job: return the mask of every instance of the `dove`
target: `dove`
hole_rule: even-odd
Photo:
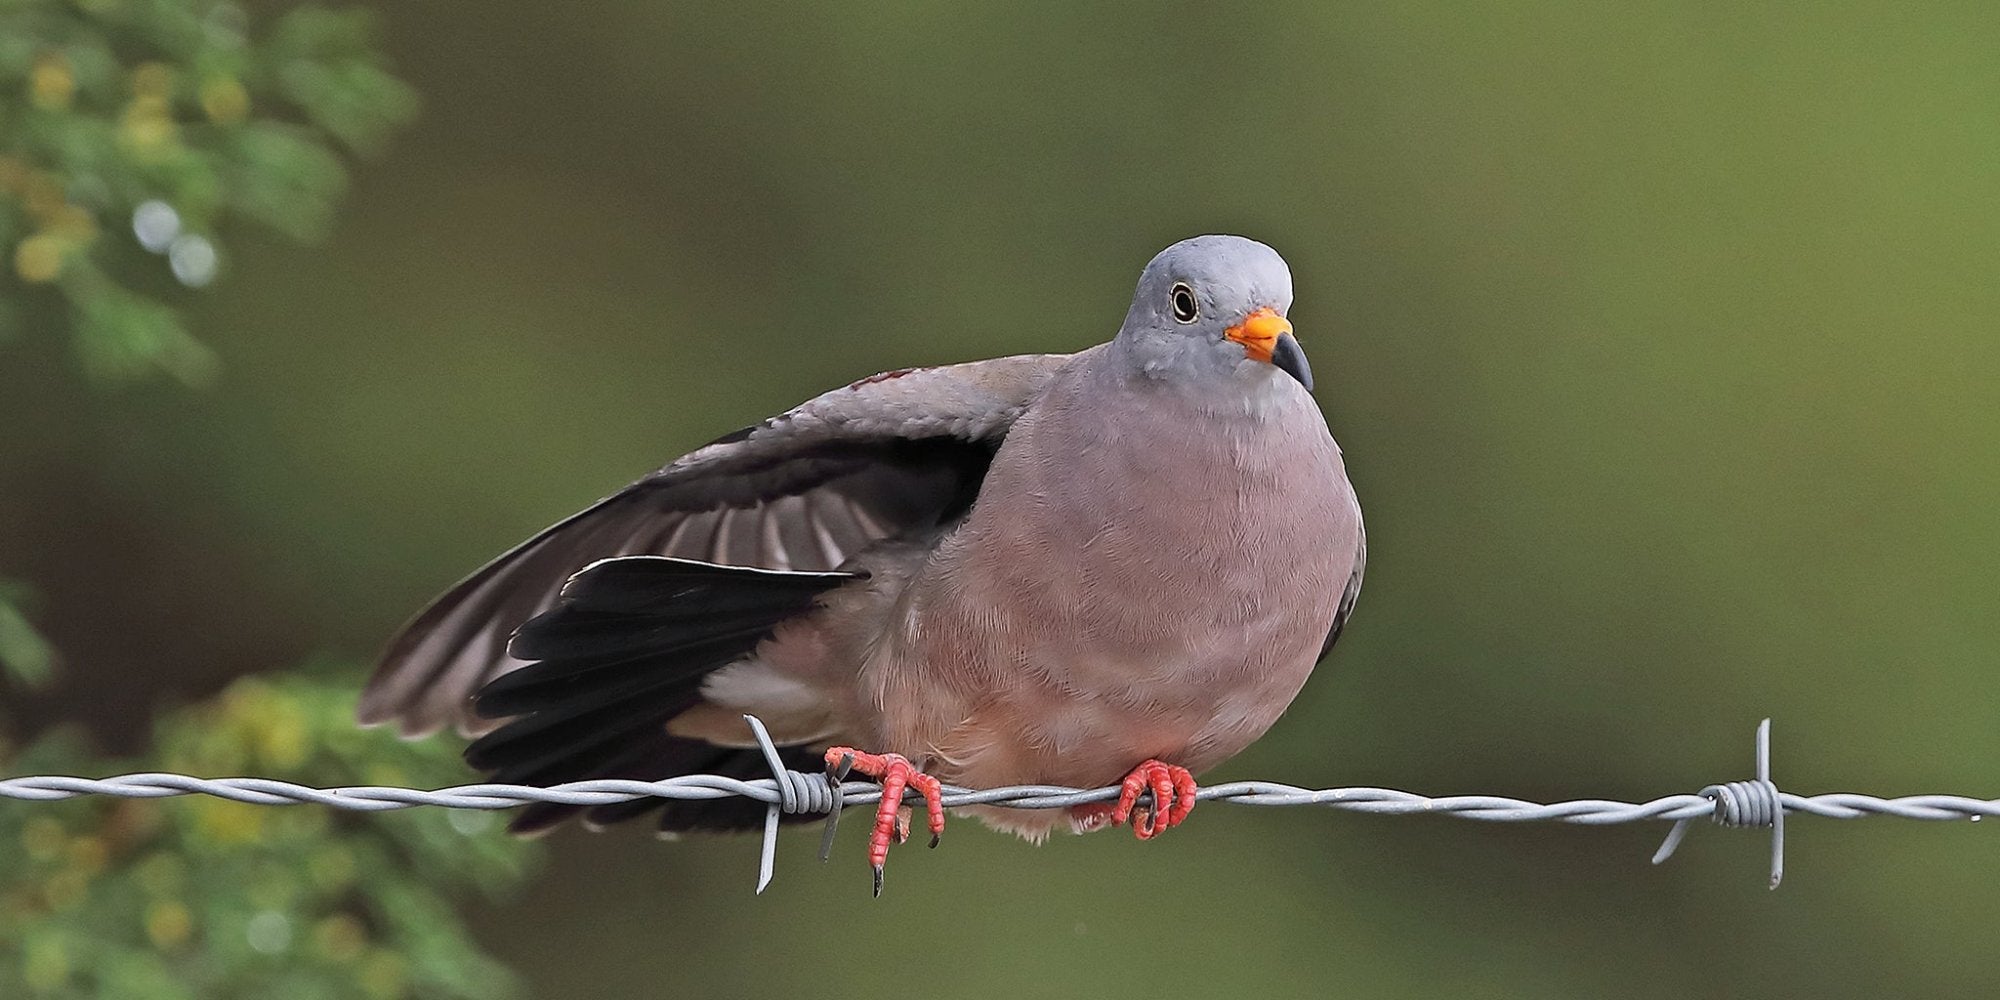
[[[500,556],[431,603],[393,638],[360,700],[358,719],[420,736],[451,725],[474,737],[465,757],[496,781],[540,785],[603,777],[656,780],[698,772],[753,778],[768,771],[742,715],[759,716],[792,769],[851,769],[883,783],[867,853],[878,891],[890,844],[908,837],[907,788],[923,794],[933,846],[945,823],[938,786],[1120,785],[1118,800],[1062,810],[967,807],[985,824],[1033,839],[1130,823],[1142,840],[1183,822],[1195,804],[1196,776],[1247,748],[1278,720],[1339,636],[1356,603],[1367,553],[1362,515],[1290,321],[1292,274],[1276,250],[1243,237],[1208,235],[1173,244],[1147,263],[1115,337],[1076,353],[1017,356],[873,374],[694,450]],[[518,833],[546,830],[574,816],[594,827],[653,814],[662,834],[759,828],[765,806],[752,800],[642,801],[597,806],[529,805],[511,824]]]

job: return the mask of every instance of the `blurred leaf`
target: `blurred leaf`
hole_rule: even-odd
[[[38,687],[46,685],[54,676],[58,662],[57,653],[34,627],[17,605],[24,591],[19,586],[0,581],[0,672],[25,686]]]
[[[322,237],[347,180],[346,153],[373,153],[416,112],[415,94],[386,70],[372,43],[372,20],[363,12],[303,6],[280,15],[266,41],[252,38],[243,8],[225,0],[160,0],[74,4],[53,0],[14,0],[0,8],[0,247],[9,266],[0,277],[0,299],[19,300],[36,289],[53,288],[67,309],[33,296],[28,329],[69,329],[87,371],[100,380],[128,380],[158,373],[196,387],[211,381],[217,362],[180,321],[176,302],[215,277],[222,235],[241,218],[302,242]],[[133,240],[138,210],[150,204],[171,208],[172,228],[157,241]]]
[[[517,886],[533,861],[533,848],[491,830],[464,834],[443,809],[384,814],[338,814],[318,808],[271,808],[207,799],[152,801],[97,798],[0,808],[0,939],[23,942],[19,950],[0,949],[0,996],[261,998],[274,996],[374,1000],[392,997],[488,998],[516,993],[513,976],[474,943],[451,906],[450,894],[476,889],[489,896]],[[140,770],[264,774],[321,786],[364,783],[386,770],[420,786],[456,783],[464,776],[456,751],[442,741],[408,742],[351,726],[351,685],[292,678],[240,681],[209,703],[168,714],[157,726],[153,752],[143,761],[98,759],[68,730],[54,731],[6,762],[9,773],[117,774]]]

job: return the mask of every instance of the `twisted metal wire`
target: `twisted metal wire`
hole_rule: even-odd
[[[1782,794],[1771,779],[1770,748],[1770,719],[1766,718],[1758,725],[1755,746],[1756,779],[1705,786],[1699,794],[1714,802],[1712,820],[1720,825],[1770,827],[1772,831],[1772,856],[1769,888],[1775,890],[1781,882],[1783,872],[1784,806]],[[1677,849],[1689,827],[1691,819],[1678,820],[1652,859],[1655,865],[1665,862]]]
[[[544,787],[501,784],[473,784],[430,790],[383,786],[312,787],[264,778],[202,778],[170,773],[142,773],[99,779],[64,776],[35,776],[0,779],[0,799],[51,801],[90,795],[157,798],[197,794],[257,805],[315,804],[356,811],[388,811],[423,806],[494,811],[536,803],[595,807],[647,797],[692,801],[742,796],[768,805],[757,890],[761,892],[772,877],[778,819],[785,814],[828,814],[823,858],[842,807],[877,803],[881,789],[873,783],[831,781],[827,775],[787,770],[760,720],[745,716],[775,777],[744,780],[715,775],[690,775],[655,781],[596,779]],[[1887,798],[1857,793],[1802,795],[1781,791],[1769,779],[1769,719],[1758,731],[1758,779],[1710,785],[1697,793],[1670,795],[1639,803],[1589,798],[1547,804],[1494,795],[1429,796],[1377,786],[1315,789],[1268,781],[1243,781],[1200,787],[1196,799],[1269,807],[1315,806],[1376,815],[1432,814],[1495,822],[1551,821],[1594,826],[1653,820],[1676,821],[1653,861],[1657,864],[1672,856],[1693,820],[1706,817],[1723,826],[1773,829],[1772,888],[1782,876],[1783,815],[1790,811],[1834,819],[1853,819],[1872,814],[1922,820],[1972,820],[2000,816],[2000,800],[1934,793]],[[1024,809],[1053,809],[1116,800],[1119,786],[1086,789],[1034,784],[977,790],[946,785],[942,797],[944,806],[995,805]],[[912,786],[905,798],[922,798]]]

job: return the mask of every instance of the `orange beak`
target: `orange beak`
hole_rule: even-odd
[[[1280,336],[1294,332],[1292,324],[1269,306],[1260,308],[1249,314],[1241,324],[1230,327],[1225,331],[1226,338],[1244,346],[1248,357],[1268,363],[1272,361]]]

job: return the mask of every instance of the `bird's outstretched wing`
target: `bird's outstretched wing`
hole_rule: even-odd
[[[470,699],[484,684],[522,664],[507,654],[507,639],[519,625],[550,607],[568,576],[600,558],[637,554],[668,555],[720,564],[779,570],[828,571],[879,541],[933,530],[962,516],[976,495],[992,455],[1014,420],[1068,355],[1031,355],[883,373],[823,394],[785,413],[701,447],[512,549],[454,586],[417,615],[394,637],[363,694],[357,714],[363,724],[397,723],[404,735],[423,735],[452,722],[470,734],[496,725],[471,713]]]

